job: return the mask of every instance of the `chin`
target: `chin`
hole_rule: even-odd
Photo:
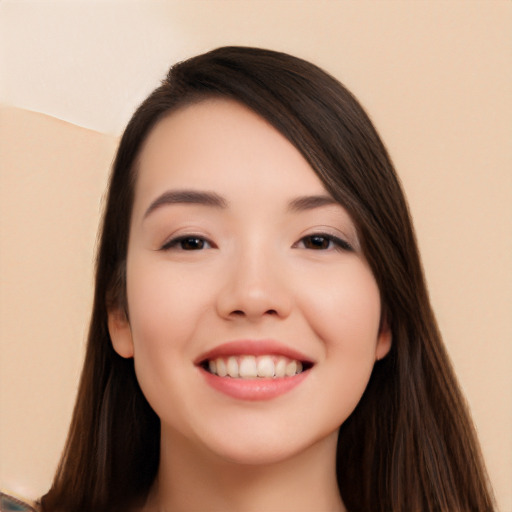
[[[261,446],[249,452],[246,446],[239,450],[234,449],[226,450],[218,454],[220,458],[226,462],[243,466],[268,466],[278,464],[289,460],[298,454],[302,452],[302,450],[298,449],[283,450],[282,448],[279,450],[272,446]]]
[[[229,463],[248,466],[267,466],[282,463],[305,454],[315,447],[319,447],[324,443],[333,444],[334,450],[337,442],[337,431],[319,438],[305,435],[301,436],[297,435],[295,439],[289,435],[285,437],[276,429],[273,433],[278,435],[256,435],[254,431],[248,432],[246,436],[242,436],[235,438],[210,440],[207,444],[210,451],[224,461]]]

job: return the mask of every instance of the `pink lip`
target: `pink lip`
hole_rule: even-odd
[[[212,388],[236,399],[253,401],[260,400],[268,400],[286,393],[297,386],[306,379],[310,372],[306,370],[292,377],[241,379],[228,377],[222,377],[212,374],[201,366],[206,360],[239,355],[272,355],[281,356],[307,363],[314,362],[304,354],[281,343],[273,340],[237,340],[222,344],[204,353],[195,359],[195,363],[204,379]]]
[[[281,343],[274,340],[237,340],[222,344],[200,355],[194,362],[197,365],[209,359],[215,359],[219,357],[224,357],[240,355],[271,355],[284,356],[290,359],[294,359],[299,361],[313,363],[313,361],[304,354]]]
[[[241,379],[226,377],[220,377],[211,373],[200,367],[199,369],[203,377],[212,388],[234,398],[248,401],[267,400],[283,395],[297,386],[310,374],[309,370],[290,377],[276,378],[275,379],[269,378]]]

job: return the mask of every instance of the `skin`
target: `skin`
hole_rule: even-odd
[[[129,321],[120,310],[109,311],[109,328],[115,350],[123,357],[134,358],[137,376],[144,394],[162,421],[161,458],[158,476],[145,510],[218,510],[229,511],[344,510],[335,477],[335,453],[338,429],[360,400],[376,360],[387,355],[392,337],[382,317],[378,286],[360,249],[356,227],[345,210],[333,201],[307,208],[293,208],[293,201],[304,196],[330,196],[299,151],[261,117],[232,100],[215,99],[184,107],[158,123],[146,140],[140,156],[127,259],[127,289]],[[302,352],[314,364],[304,381],[287,393],[269,400],[251,401],[236,399],[209,387],[195,362],[200,355],[227,341],[272,339]],[[216,193],[223,205],[154,202],[165,193],[184,190]],[[342,240],[341,247],[329,237]],[[184,243],[175,240],[188,235]]]

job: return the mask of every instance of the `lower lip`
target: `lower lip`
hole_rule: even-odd
[[[245,379],[225,377],[220,377],[200,368],[200,371],[208,384],[216,390],[224,394],[237,399],[250,401],[265,400],[269,400],[284,394],[292,390],[307,378],[309,370],[304,371],[291,377],[275,378],[265,378]]]

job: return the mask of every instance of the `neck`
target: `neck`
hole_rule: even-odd
[[[202,451],[182,438],[179,443],[174,436],[171,444],[162,433],[161,457],[158,475],[144,512],[185,512],[201,510],[229,512],[286,511],[303,512],[317,511],[341,512],[345,511],[337,486],[335,463],[337,432],[291,458],[267,464],[247,465],[227,461],[209,452]]]

